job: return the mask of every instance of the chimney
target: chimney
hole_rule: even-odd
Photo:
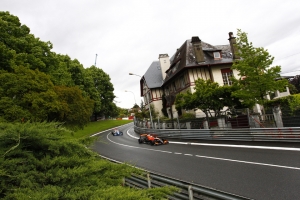
[[[194,36],[193,38],[192,36],[191,42],[193,46],[194,51],[196,60],[196,63],[205,62],[203,49],[202,48],[201,41],[198,36]]]
[[[168,54],[159,54],[159,60],[161,68],[162,75],[163,79],[164,80],[166,76],[166,73],[164,73],[168,70],[170,66],[170,62]]]
[[[241,58],[236,54],[238,53],[238,49],[236,44],[236,40],[233,34],[233,32],[229,32],[229,40],[228,38],[231,47],[231,51],[233,56],[233,59],[237,59]]]

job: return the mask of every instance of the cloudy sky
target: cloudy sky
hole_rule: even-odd
[[[142,76],[153,61],[158,60],[158,55],[167,53],[171,57],[182,44],[193,36],[198,36],[203,41],[215,45],[221,45],[228,44],[228,32],[236,33],[238,28],[249,34],[248,38],[255,47],[264,47],[275,59],[273,65],[281,65],[282,75],[295,75],[300,73],[300,1],[292,0],[211,0],[207,1],[199,0],[109,0],[53,0],[49,1],[35,0],[0,0],[0,11],[8,11],[13,15],[18,16],[22,24],[26,25],[31,29],[31,33],[43,41],[51,41],[54,47],[53,52],[69,55],[73,59],[78,59],[86,68],[94,65],[96,60],[96,66],[103,69],[111,78],[115,91],[117,106],[124,108],[131,108],[135,102],[139,105],[141,100],[139,86],[140,76],[129,76],[130,72]]]

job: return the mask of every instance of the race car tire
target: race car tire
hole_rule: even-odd
[[[138,139],[138,143],[140,144],[144,142],[140,139]]]

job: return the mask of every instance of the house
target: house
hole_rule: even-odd
[[[203,41],[197,36],[187,40],[178,48],[173,56],[169,58],[168,54],[160,54],[158,60],[153,62],[152,63],[140,81],[140,93],[143,98],[147,109],[149,105],[153,106],[156,112],[161,116],[163,115],[162,109],[169,114],[167,115],[171,118],[178,116],[174,103],[176,96],[178,93],[187,91],[194,92],[195,81],[200,78],[206,80],[211,80],[218,83],[220,85],[232,85],[230,78],[232,76],[238,77],[238,71],[230,69],[235,59],[239,59],[238,55],[236,54],[237,50],[235,45],[236,41],[232,32],[229,32],[229,43],[224,45],[212,45]],[[195,113],[197,117],[205,116],[203,112],[198,109]]]

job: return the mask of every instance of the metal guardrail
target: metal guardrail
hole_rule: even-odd
[[[244,197],[224,192],[213,189],[182,181],[178,180],[172,179],[168,177],[152,173],[148,173],[146,176],[132,175],[134,176],[125,179],[124,183],[126,186],[145,189],[150,188],[168,186],[174,186],[180,189],[180,191],[168,196],[168,199],[173,200],[196,200],[200,199],[213,200],[249,200],[249,198]]]
[[[206,187],[176,179],[165,176],[152,172],[141,169],[145,172],[143,175],[132,174],[132,177],[127,177],[123,179],[123,185],[125,186],[143,189],[168,186],[174,186],[181,190],[168,196],[168,199],[173,200],[198,200],[202,199],[207,200],[250,200],[252,199],[241,196]],[[99,155],[101,157],[115,163],[119,164],[123,163],[118,161]],[[136,168],[138,167],[132,166]]]
[[[253,128],[231,129],[152,129],[142,128],[135,126],[134,128],[135,132],[140,134],[143,133],[153,133],[160,137],[165,138],[171,139],[190,140],[223,140],[246,141],[265,141],[288,142],[300,142],[300,127],[293,127],[287,128],[289,127],[277,128]]]

